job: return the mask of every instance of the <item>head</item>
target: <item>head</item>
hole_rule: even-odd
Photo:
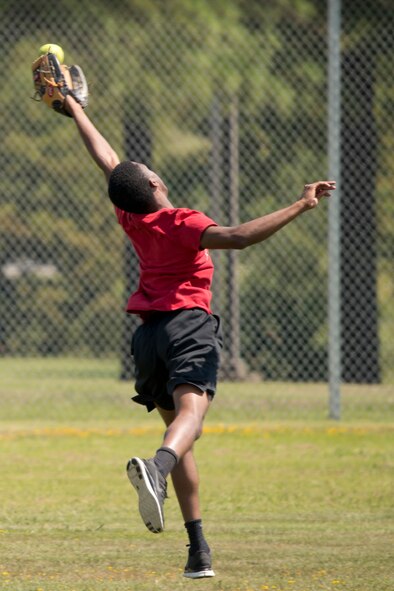
[[[159,176],[152,171],[144,164],[131,161],[125,161],[118,164],[113,170],[109,178],[108,191],[109,196],[114,205],[120,209],[132,213],[151,213],[165,207],[172,207],[167,198],[168,192],[167,188]]]

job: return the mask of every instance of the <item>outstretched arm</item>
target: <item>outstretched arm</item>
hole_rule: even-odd
[[[201,240],[201,249],[243,249],[251,245],[264,241],[301,214],[308,210],[315,208],[323,196],[329,196],[330,192],[335,189],[335,181],[320,181],[305,186],[300,199],[291,205],[287,207],[248,222],[233,227],[213,226],[208,227],[203,234]]]
[[[96,163],[103,171],[108,182],[112,169],[120,162],[119,157],[106,140],[95,127],[79,104],[69,95],[65,99],[66,108],[73,117],[79,132],[83,140],[88,151]]]

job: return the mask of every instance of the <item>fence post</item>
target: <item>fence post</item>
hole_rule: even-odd
[[[340,312],[341,304],[340,251],[340,205],[341,185],[340,154],[341,146],[340,142],[341,108],[341,51],[340,47],[341,35],[341,0],[328,0],[328,160],[329,178],[337,181],[337,189],[329,205],[328,254],[329,258],[328,281],[329,364],[329,418],[340,420],[341,398],[341,321]]]

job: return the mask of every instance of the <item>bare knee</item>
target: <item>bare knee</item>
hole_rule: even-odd
[[[199,439],[202,436],[203,432],[203,423],[201,420],[199,424],[197,427],[195,435],[195,441]]]
[[[182,412],[177,415],[177,419],[181,420],[183,425],[187,426],[187,429],[190,434],[193,434],[194,441],[198,440],[201,436],[203,432],[203,419],[189,412]],[[173,428],[171,423],[166,430],[166,435],[170,434]]]

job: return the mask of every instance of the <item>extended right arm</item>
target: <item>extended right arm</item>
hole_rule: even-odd
[[[106,140],[95,127],[79,104],[69,94],[66,98],[66,107],[69,113],[73,117],[79,132],[89,153],[98,166],[102,169],[108,182],[112,170],[120,161],[118,156]]]
[[[211,226],[206,229],[202,236],[200,245],[202,249],[243,249],[252,245],[262,242],[274,234],[293,220],[306,211],[316,208],[321,198],[330,194],[336,187],[335,181],[319,181],[305,186],[300,198],[292,204],[284,208],[239,225],[230,227],[218,226]]]

